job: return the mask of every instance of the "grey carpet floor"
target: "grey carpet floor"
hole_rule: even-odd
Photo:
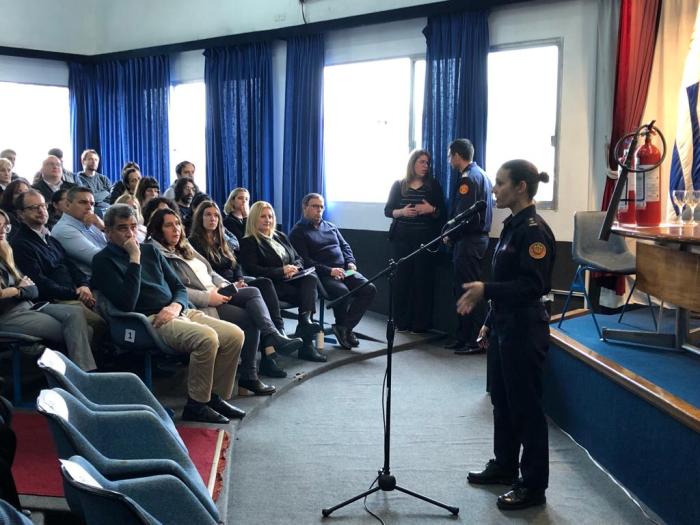
[[[399,492],[377,493],[369,497],[366,504],[389,524],[463,523],[608,524],[640,524],[649,522],[627,495],[592,463],[585,452],[554,426],[550,425],[550,454],[551,472],[547,506],[508,514],[496,509],[495,501],[504,488],[475,488],[466,485],[466,471],[481,467],[492,455],[491,404],[484,390],[485,356],[461,357],[435,346],[425,345],[419,348],[394,354],[391,467],[399,485],[461,509],[458,517]],[[293,387],[253,413],[238,429],[229,460],[227,524],[313,524],[317,523],[360,524],[378,523],[363,510],[361,500],[339,510],[328,518],[321,518],[321,508],[330,507],[367,489],[383,463],[381,390],[386,358],[380,357],[341,366]]]

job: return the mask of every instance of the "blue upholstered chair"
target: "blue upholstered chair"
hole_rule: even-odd
[[[37,361],[37,365],[44,373],[51,388],[57,387],[66,390],[81,401],[85,406],[94,411],[152,410],[183,447],[187,451],[186,447],[171,418],[164,408],[140,379],[133,373],[87,373],[78,367],[64,355],[50,349],[46,349]]]
[[[59,458],[66,459],[74,455],[84,456],[102,475],[111,480],[166,474],[179,478],[195,495],[215,520],[219,519],[218,512],[198,472],[179,441],[174,438],[156,414],[149,410],[117,411],[94,411],[83,405],[79,400],[63,389],[55,388],[50,390],[42,390],[37,400],[37,410],[48,419]]]
[[[0,524],[5,525],[32,525],[32,521],[17,510],[4,500],[0,499]]]
[[[12,352],[12,366],[13,388],[13,402],[15,406],[22,406],[24,407],[32,405],[22,401],[22,371],[21,367],[22,355],[22,348],[40,343],[41,339],[33,336],[12,332],[0,331],[0,349]]]
[[[106,478],[84,458],[79,456],[73,456],[68,459],[61,460],[61,471],[64,481],[64,491],[73,512],[77,514],[89,525],[136,525],[145,524],[149,525],[185,523],[200,525],[216,524],[218,522],[180,479],[171,475],[155,475],[112,481]],[[80,503],[74,508],[76,502]]]
[[[168,354],[173,355],[177,354],[172,348],[166,345],[151,323],[145,315],[135,312],[125,312],[118,309],[102,294],[96,294],[97,308],[109,326],[112,341],[123,350],[142,354],[144,358],[144,382],[148,388],[152,390],[152,354]]]

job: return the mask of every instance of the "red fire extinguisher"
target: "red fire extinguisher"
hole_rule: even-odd
[[[636,224],[636,178],[630,173],[627,178],[625,192],[625,199],[621,199],[618,209],[618,222],[626,224]],[[622,165],[627,157],[628,149],[626,149],[622,158],[619,159],[618,173],[618,177],[623,168]],[[633,157],[631,169],[636,169],[636,157]]]
[[[657,167],[652,170],[636,174],[636,192],[643,199],[636,202],[636,221],[638,226],[658,226],[661,220],[660,177],[660,167]],[[646,136],[644,145],[637,151],[637,169],[642,170],[650,168],[660,163],[661,159],[661,155],[660,151],[651,141],[651,137],[652,133],[650,131]]]

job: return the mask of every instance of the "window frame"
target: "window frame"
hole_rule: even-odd
[[[556,46],[558,53],[557,76],[557,89],[556,112],[554,136],[552,138],[554,150],[554,173],[549,175],[553,177],[552,199],[548,201],[537,201],[537,205],[538,209],[556,211],[558,210],[559,173],[560,160],[561,118],[563,67],[563,38],[559,37],[553,38],[529,40],[489,46],[489,53],[514,50],[519,50],[539,47]]]

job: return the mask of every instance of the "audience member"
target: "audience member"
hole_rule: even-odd
[[[145,205],[146,207],[147,202],[154,198],[159,197],[160,189],[158,181],[152,177],[144,177],[139,180],[136,189],[135,196],[140,205],[140,210],[141,216]]]
[[[217,205],[212,201],[205,201],[196,208],[193,219],[192,230],[189,240],[195,250],[206,259],[215,272],[228,281],[235,283],[240,288],[246,284],[258,289],[266,306],[273,324],[280,333],[284,335],[284,321],[282,317],[277,293],[271,280],[265,277],[257,278],[244,278],[242,267],[238,264],[233,250],[225,237],[226,231],[223,227],[221,214]],[[286,373],[279,364],[274,346],[263,346],[260,367],[260,374],[270,377],[286,377]]]
[[[100,217],[102,217],[110,205],[110,192],[111,182],[106,176],[96,171],[100,162],[100,158],[97,152],[92,149],[86,149],[81,155],[81,162],[83,170],[78,173],[76,182],[82,186],[89,188],[93,194],[95,202],[95,213]]]
[[[127,161],[122,167],[121,174],[119,179],[112,187],[112,188],[109,200],[110,204],[114,204],[117,199],[126,192],[126,187],[123,182],[124,176],[125,171],[131,168],[135,168],[140,171],[139,165],[135,162],[131,161]]]
[[[52,148],[48,150],[47,155],[54,156],[58,158],[61,164],[61,168],[63,181],[73,184],[77,183],[76,175],[65,167],[63,160],[63,151],[59,148]],[[32,181],[33,185],[38,183],[42,176],[41,170],[36,172]]]
[[[51,202],[52,194],[60,189],[67,189],[75,185],[63,179],[62,165],[59,159],[52,155],[46,158],[42,163],[41,176],[39,180],[31,186],[41,193],[44,198],[45,203]],[[47,226],[50,230],[58,219],[56,216],[48,216]]]
[[[21,333],[41,338],[48,343],[60,346],[66,350],[71,360],[84,370],[94,370],[96,366],[90,345],[92,330],[87,323],[80,306],[67,304],[50,304],[32,303],[39,297],[39,291],[33,280],[21,273],[15,265],[12,249],[5,238],[11,227],[7,214],[0,209],[0,330]]]
[[[206,259],[193,249],[185,238],[183,229],[177,214],[171,210],[160,210],[155,212],[149,223],[148,232],[149,240],[160,250],[187,288],[188,299],[192,304],[209,315],[235,324],[245,331],[245,340],[241,354],[239,386],[257,395],[268,395],[274,393],[276,387],[266,385],[257,377],[256,356],[259,344],[272,347],[283,353],[291,353],[298,350],[302,344],[301,339],[290,339],[280,333],[272,322],[267,308],[259,291],[240,282],[233,284],[214,272]]]
[[[95,201],[92,191],[87,187],[76,186],[67,191],[67,210],[51,231],[51,236],[59,242],[68,256],[84,274],[90,277],[92,270],[92,258],[106,246],[107,242],[101,230],[105,228],[102,221],[96,214],[94,208]]]
[[[22,178],[18,178],[10,183],[0,198],[0,209],[4,210],[9,217],[12,230],[8,236],[8,240],[11,241],[15,234],[19,231],[20,221],[15,205],[15,200],[18,195],[27,191],[30,189],[29,182]]]
[[[187,383],[188,399],[182,416],[183,420],[225,424],[232,418],[243,418],[245,412],[227,403],[232,394],[237,365],[244,338],[243,332],[233,324],[210,317],[198,310],[189,308],[186,289],[164,258],[153,245],[140,245],[136,239],[137,220],[133,208],[123,205],[114,205],[105,214],[105,229],[109,244],[93,258],[93,283],[96,289],[120,310],[129,312],[136,311],[148,316],[155,329],[168,345],[177,351],[190,354],[189,370]]]
[[[175,198],[174,199],[179,209],[179,213],[188,236],[191,228],[193,211],[192,202],[193,199],[198,190],[192,178],[188,177],[181,177],[176,181],[174,189]]]
[[[12,149],[5,149],[0,152],[0,158],[7,158],[12,164],[13,170],[16,162],[16,151]],[[12,170],[12,180],[19,178],[19,175],[13,171]]]
[[[50,218],[52,216],[59,220],[67,210],[67,196],[68,190],[64,189],[61,189],[53,193],[48,208]]]
[[[0,158],[0,197],[12,180],[12,162],[8,159],[4,158]]]
[[[154,212],[160,209],[170,209],[174,211],[179,214],[179,209],[175,202],[170,199],[163,197],[156,197],[148,201],[148,202],[143,208],[143,216],[142,218],[145,225],[147,226]]]
[[[87,322],[93,329],[92,347],[94,352],[98,350],[106,331],[106,323],[93,309],[95,305],[95,299],[89,286],[89,278],[66,256],[66,252],[58,241],[49,235],[46,225],[48,218],[47,206],[43,197],[37,190],[30,190],[19,195],[16,201],[16,205],[22,224],[11,242],[17,264],[20,269],[37,284],[40,300],[81,305]]]
[[[247,219],[250,209],[249,204],[250,196],[247,189],[240,187],[233,190],[229,195],[224,207],[224,212],[226,216],[224,220],[224,227],[236,236],[239,242],[245,235]]]
[[[396,261],[409,254],[437,236],[442,225],[445,211],[444,196],[438,180],[430,176],[430,154],[424,150],[414,150],[409,158],[405,177],[393,183],[384,211],[386,217],[393,218],[389,232],[389,239],[391,243],[392,258]],[[398,331],[412,331],[418,333],[427,331],[431,326],[433,314],[433,281],[435,264],[433,254],[424,251],[400,266],[397,270],[393,288],[396,325]]]
[[[316,307],[318,279],[315,274],[301,272],[304,268],[303,261],[283,233],[275,231],[276,219],[272,205],[264,201],[258,201],[251,208],[245,237],[241,240],[241,261],[246,271],[255,276],[271,278],[279,298],[297,305],[299,310],[296,334],[304,340],[304,345],[299,352],[299,358],[311,361],[326,361],[327,357],[316,350],[313,343],[314,337],[322,328],[310,319]]]
[[[138,222],[137,234],[137,238],[139,242],[144,242],[146,238],[146,230],[141,213],[141,208],[139,203],[135,196],[126,192],[116,200],[115,204],[124,204],[129,206],[133,208]]]
[[[166,190],[163,194],[163,196],[169,199],[175,200],[175,186],[178,180],[184,177],[188,177],[194,180],[195,166],[192,162],[184,160],[177,164],[175,168],[176,178]]]
[[[315,267],[318,277],[331,298],[337,298],[362,285],[368,281],[357,270],[356,262],[351,248],[335,225],[323,219],[324,199],[320,194],[310,193],[302,199],[303,217],[294,227],[290,233],[290,241],[302,258],[305,267]],[[340,345],[347,349],[359,346],[359,342],[353,331],[372,302],[377,291],[373,284],[368,284],[358,291],[356,295],[334,306],[335,322],[332,328]]]
[[[124,170],[122,178],[122,181],[124,185],[125,191],[123,195],[127,194],[132,196],[135,195],[136,190],[138,183],[142,177],[141,171],[137,167],[133,166]]]

